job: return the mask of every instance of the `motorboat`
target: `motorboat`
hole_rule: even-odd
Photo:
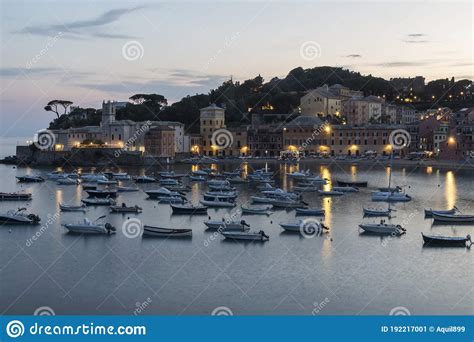
[[[223,219],[222,221],[216,220],[209,220],[204,222],[208,229],[212,230],[227,231],[245,231],[249,230],[249,226],[246,222],[245,220],[237,221],[226,221]]]
[[[71,233],[84,234],[110,234],[115,233],[116,229],[110,223],[101,224],[95,223],[100,219],[106,216],[102,216],[96,220],[92,222],[87,218],[84,218],[83,222],[72,224],[66,224],[62,225]]]
[[[185,197],[180,192],[172,191],[165,187],[161,187],[161,188],[154,190],[149,190],[144,192],[149,196],[150,199],[157,199],[161,197]]]
[[[114,213],[140,213],[142,212],[142,208],[136,205],[134,206],[126,206],[125,203],[122,203],[122,205],[116,205],[110,206],[110,211]]]
[[[405,229],[400,225],[391,224],[387,224],[383,219],[380,223],[368,223],[360,224],[359,227],[363,229],[365,232],[374,234],[387,235],[396,235],[398,236],[406,233],[406,229]]]
[[[272,208],[268,207],[249,207],[241,206],[241,208],[242,214],[253,215],[267,215],[267,216],[271,214],[270,209]]]
[[[378,188],[378,191],[385,192],[401,192],[402,190],[402,188],[398,186],[394,187],[382,187]]]
[[[203,214],[207,214],[207,211],[208,207],[199,205],[197,206],[190,204],[177,204],[171,203],[170,205],[174,214],[188,214],[192,215]]]
[[[21,193],[17,192],[13,193],[8,193],[0,192],[0,200],[13,200],[17,201],[26,200],[31,200],[32,198],[32,194],[30,193]]]
[[[296,200],[301,198],[301,195],[296,193],[290,192],[285,191],[279,188],[278,188],[274,190],[264,190],[260,192],[266,197],[274,199],[289,199]]]
[[[385,216],[389,217],[392,210],[393,209],[387,208],[388,209],[378,208],[363,208],[363,212],[365,216],[383,217]]]
[[[214,197],[214,199],[210,200],[200,200],[200,203],[205,206],[210,207],[234,207],[237,205],[233,202],[230,202],[226,200],[221,199],[218,197]]]
[[[16,210],[10,210],[5,213],[0,214],[0,224],[3,225],[19,224],[28,225],[37,224],[40,222],[40,218],[38,215],[26,212],[26,208],[20,208]]]
[[[311,176],[311,172],[308,170],[304,170],[306,171],[297,171],[290,173],[289,173],[286,175],[290,178],[299,179],[306,178],[310,176]]]
[[[327,179],[323,178],[320,176],[311,176],[303,179],[305,183],[316,184],[327,184]]]
[[[435,222],[456,223],[461,223],[459,224],[466,223],[474,223],[474,215],[467,215],[445,214],[435,213],[437,212],[432,212],[432,216]]]
[[[216,197],[218,197],[223,200],[226,199],[229,201],[233,202],[237,197],[237,193],[233,192],[225,192],[213,191],[209,191],[203,194],[204,201],[205,200],[212,200]]]
[[[143,236],[158,237],[168,238],[181,237],[188,237],[192,236],[192,229],[182,229],[168,228],[156,227],[145,225],[144,224],[143,231]]]
[[[165,186],[179,186],[180,184],[178,180],[170,178],[164,178],[159,180],[160,185]]]
[[[210,185],[208,186],[209,190],[213,191],[228,192],[232,191],[236,191],[236,188],[234,187],[223,185]]]
[[[117,185],[118,183],[118,181],[116,180],[111,180],[107,179],[109,180],[99,180],[98,179],[97,184],[102,185]]]
[[[333,190],[318,190],[318,194],[322,196],[340,196],[344,195],[344,192]]]
[[[95,174],[91,173],[93,174],[85,174],[81,175],[81,177],[82,181],[90,183],[96,183],[99,181],[107,181],[108,179],[105,175],[100,173],[99,174]]]
[[[92,183],[81,183],[83,191],[84,190],[95,190],[97,189],[97,185]]]
[[[199,176],[193,175],[195,176],[190,176],[190,181],[197,182],[205,182],[206,180],[207,179],[203,176]]]
[[[397,202],[406,202],[411,201],[412,197],[402,192],[387,192],[375,191],[377,192],[372,192],[372,201],[376,201]]]
[[[100,206],[105,205],[109,206],[111,205],[115,205],[116,201],[111,198],[86,198],[88,199],[84,199],[80,200],[85,204],[87,205]]]
[[[319,186],[307,185],[309,186],[297,186],[293,187],[293,190],[296,192],[316,192],[321,189],[320,188]]]
[[[455,207],[451,208],[453,209],[445,210],[434,210],[430,208],[431,209],[424,209],[425,217],[432,217],[433,212],[434,213],[439,214],[451,214],[449,215],[455,214],[458,209]]]
[[[61,211],[66,212],[85,212],[86,210],[86,206],[85,204],[79,205],[68,205],[60,203],[59,206]]]
[[[306,208],[295,208],[296,214],[297,215],[320,216],[324,216],[325,215],[325,211],[324,209],[316,208],[304,207]]]
[[[59,185],[75,185],[79,184],[77,179],[73,179],[68,177],[63,177],[65,178],[60,178],[56,180],[56,183]]]
[[[97,190],[86,190],[86,191],[89,196],[89,197],[102,198],[115,198],[117,195],[117,190],[95,189]]]
[[[337,180],[336,182],[338,186],[343,186],[343,187],[347,186],[354,187],[366,187],[368,186],[368,182],[366,181],[349,181]]]
[[[430,235],[421,233],[424,241],[424,246],[434,246],[457,247],[470,247],[472,244],[471,236],[469,234],[465,237],[446,236],[434,235]]]
[[[287,222],[279,223],[279,224],[284,230],[292,232],[298,232],[305,233],[305,232],[309,233],[313,232],[315,233],[320,231],[323,229],[328,230],[330,229],[321,222],[316,221],[309,223],[305,222],[305,220],[296,220],[298,221],[291,222]]]
[[[269,236],[265,234],[263,230],[258,231],[260,232],[251,232],[223,231],[220,233],[227,239],[237,240],[258,241],[267,241],[269,240]]]
[[[127,173],[123,172],[118,172],[120,173],[112,173],[111,176],[113,179],[118,180],[129,180],[132,178]]]
[[[47,174],[47,178],[50,180],[57,180],[63,178],[69,178],[76,179],[80,176],[76,173],[78,172],[67,173],[60,171],[54,171]]]
[[[173,178],[175,179],[185,177],[188,175],[184,174],[177,174],[173,171],[169,171],[171,172],[160,172],[159,175],[163,178]]]
[[[222,187],[226,186],[228,187],[230,186],[230,182],[227,180],[221,180],[211,179],[213,180],[208,180],[207,182],[209,186]]]
[[[194,176],[207,176],[208,174],[209,173],[203,170],[195,170],[197,171],[193,171],[192,174]]]
[[[333,187],[332,189],[333,191],[346,192],[359,192],[359,189],[357,187],[349,186],[339,186],[337,187]]]
[[[16,176],[18,182],[27,183],[43,182],[46,180],[40,176],[34,175],[25,175],[23,176]]]
[[[134,178],[134,181],[137,183],[153,183],[158,181],[154,178],[149,176],[143,175],[142,176],[138,176]]]
[[[140,190],[139,188],[135,187],[120,186],[116,186],[118,187],[116,188],[118,192],[135,192]]]
[[[257,190],[261,191],[268,190],[276,190],[275,186],[274,188],[270,183],[263,183],[263,185],[261,185],[257,186]]]

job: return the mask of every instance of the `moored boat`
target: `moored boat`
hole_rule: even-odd
[[[80,200],[85,204],[88,205],[99,206],[106,205],[110,206],[111,205],[115,205],[115,201],[111,198],[88,198]]]
[[[25,175],[23,176],[16,176],[18,182],[27,183],[43,182],[46,180],[40,176],[32,175]]]
[[[236,231],[245,231],[249,230],[249,226],[246,222],[245,220],[237,221],[229,221],[221,220],[223,221],[215,220],[209,220],[204,222],[208,229],[212,230],[227,231],[231,231],[229,230]]]
[[[363,212],[365,216],[372,216],[376,217],[377,216],[381,217],[386,216],[390,216],[392,209],[388,208],[389,209],[377,208],[363,208]]]
[[[457,247],[470,247],[472,244],[471,236],[469,234],[465,237],[446,236],[434,235],[430,235],[421,233],[424,241],[424,246],[434,246]]]
[[[432,212],[432,216],[435,222],[457,223],[461,224],[464,223],[474,223],[474,215],[466,215],[446,214],[439,214],[441,213]]]
[[[74,205],[68,205],[60,203],[59,206],[61,211],[68,212],[84,212],[86,211],[86,207],[85,204],[79,205],[80,206]]]
[[[207,214],[207,211],[208,207],[199,205],[197,206],[190,204],[177,204],[171,203],[170,205],[174,214],[185,214],[194,215],[203,214]]]
[[[412,197],[402,192],[387,192],[375,191],[377,192],[372,192],[372,201],[376,201],[397,202],[406,202],[411,201]]]
[[[261,230],[258,232],[242,232],[232,231],[234,232],[226,231],[222,231],[221,234],[227,239],[237,240],[258,241],[267,241],[269,240],[269,236],[264,233],[265,232]]]
[[[117,195],[117,191],[115,190],[95,189],[97,190],[86,190],[86,191],[89,196],[89,197],[96,198],[115,198]]]
[[[0,225],[9,225],[13,224],[20,225],[28,225],[37,224],[40,222],[40,218],[38,215],[26,212],[26,208],[20,208],[16,210],[10,210],[5,213],[0,214]]]
[[[348,181],[338,180],[336,181],[339,186],[343,186],[358,187],[366,187],[368,186],[368,182],[366,181]]]
[[[434,210],[430,208],[431,209],[424,209],[425,217],[432,217],[433,212],[434,213],[439,214],[451,214],[451,215],[456,213],[457,209],[456,207],[451,208],[453,209],[445,210]]]
[[[30,193],[8,193],[0,192],[0,200],[13,200],[17,201],[26,200],[31,200],[32,198],[32,194]]]
[[[62,225],[71,233],[82,234],[110,234],[115,233],[116,229],[110,223],[101,224],[95,223],[100,219],[106,217],[103,216],[92,222],[88,218],[84,218],[83,222],[72,224],[66,224]]]
[[[318,190],[318,194],[322,196],[340,196],[344,195],[344,192],[332,190]]]
[[[143,175],[142,176],[138,176],[134,178],[134,181],[137,183],[153,183],[158,181],[154,178],[149,176]]]
[[[160,237],[166,238],[181,237],[188,237],[192,236],[192,229],[185,229],[167,228],[157,227],[146,225],[144,225],[143,230],[143,236]]]
[[[374,234],[387,235],[401,235],[406,233],[406,229],[404,229],[401,225],[389,224],[385,223],[383,220],[379,223],[368,223],[360,224],[359,227],[363,229],[365,232]]]
[[[267,216],[271,214],[270,209],[269,207],[263,207],[265,208],[257,207],[249,207],[241,206],[241,208],[242,214],[253,215],[267,215]]]
[[[118,192],[135,192],[140,190],[139,188],[135,187],[119,186],[116,188]]]
[[[110,206],[110,211],[116,213],[140,213],[142,212],[142,208],[137,205],[133,206],[126,206],[125,203],[122,203],[122,205],[116,205]]]
[[[73,179],[68,177],[63,177],[65,178],[60,178],[56,180],[56,183],[59,185],[75,185],[79,184],[78,180],[77,179]]]
[[[307,207],[303,208],[295,208],[296,214],[297,215],[304,215],[319,216],[323,216],[325,215],[325,211],[324,209],[316,208],[312,208]]]
[[[349,186],[337,186],[332,188],[333,191],[346,192],[359,192],[359,189],[357,187]]]

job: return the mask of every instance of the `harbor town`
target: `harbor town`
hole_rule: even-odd
[[[268,2],[169,2],[158,6],[108,2],[37,2],[10,1],[2,17],[5,56],[0,69],[2,84],[0,115],[0,312],[4,315],[72,316],[76,315],[109,316],[415,316],[470,316],[474,313],[472,239],[474,223],[474,98],[470,7],[441,2],[431,6],[416,3]],[[262,325],[262,335],[276,328]],[[248,331],[242,325],[232,331]]]

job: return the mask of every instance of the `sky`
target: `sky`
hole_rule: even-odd
[[[428,80],[453,76],[457,79],[473,78],[473,2],[439,1],[348,1],[185,1],[161,2],[86,0],[39,1],[1,0],[0,119],[0,137],[26,137],[47,126],[56,114],[42,110],[51,99],[67,99],[82,107],[100,108],[103,99],[125,101],[135,93],[160,93],[173,103],[185,96],[206,92],[231,77],[235,80],[244,80],[261,74],[266,81],[274,77],[284,77],[295,67],[337,66],[385,78],[423,75]]]

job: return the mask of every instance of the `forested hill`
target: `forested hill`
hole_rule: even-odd
[[[299,67],[291,70],[285,78],[281,79],[275,77],[267,82],[260,76],[242,82],[230,80],[226,81],[216,89],[212,89],[208,94],[198,94],[186,97],[170,105],[162,95],[154,94],[135,94],[130,99],[131,103],[117,111],[117,119],[128,119],[136,121],[142,121],[155,119],[179,121],[185,123],[190,130],[195,132],[198,128],[199,108],[203,108],[211,103],[215,103],[226,108],[226,123],[231,126],[241,124],[243,120],[250,117],[247,112],[258,113],[290,113],[298,107],[300,97],[309,89],[313,89],[325,84],[329,85],[340,84],[354,90],[362,90],[365,95],[385,96],[386,101],[398,103],[407,103],[419,109],[446,106],[456,109],[474,105],[472,97],[472,81],[468,80],[441,79],[429,82],[422,93],[396,91],[389,80],[369,75],[361,75],[360,73],[341,68],[324,66],[307,69]],[[78,127],[92,124],[96,125],[100,120],[100,109],[93,112],[88,108],[88,119],[72,120],[70,115],[59,115],[50,125],[50,129],[59,128]],[[75,108],[74,111],[86,110],[81,108]]]

